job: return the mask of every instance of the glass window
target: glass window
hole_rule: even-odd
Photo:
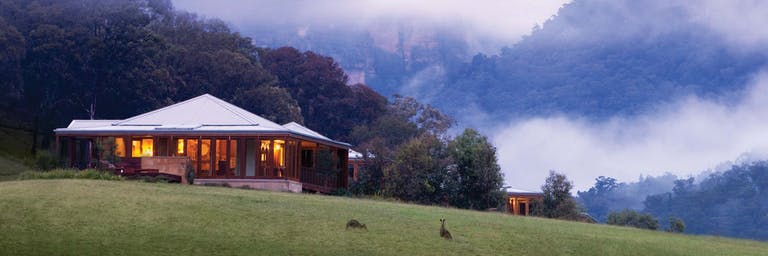
[[[252,139],[247,139],[246,142],[246,157],[245,172],[246,176],[255,176],[256,162],[257,149],[256,146],[256,140]]]
[[[227,143],[226,139],[215,139],[215,158],[214,162],[215,164],[215,175],[222,176],[226,175],[227,167]]]
[[[185,154],[185,146],[184,139],[176,139],[176,151],[175,155],[180,156],[184,156]]]
[[[275,166],[276,168],[277,166],[277,172],[275,175],[279,177],[283,177],[283,173],[285,165],[285,151],[284,147],[285,145],[285,141],[283,140],[274,140],[273,147],[273,162]]]
[[[200,169],[202,174],[205,175],[211,175],[211,139],[202,139],[200,144],[200,150],[201,154],[200,161]]]
[[[274,161],[277,166],[281,168],[285,167],[285,149],[284,151],[285,141],[283,140],[274,140],[274,152],[273,150],[274,156]]]
[[[314,153],[313,149],[303,148],[301,152],[301,166],[303,167],[310,168],[314,167]]]
[[[149,157],[153,156],[154,151],[153,150],[153,138],[145,138],[141,139],[135,138],[131,142],[131,157]]]
[[[260,145],[260,158],[259,171],[258,176],[273,176],[273,175],[270,170],[270,168],[268,164],[268,157],[270,152],[271,142],[270,140],[261,140]]]
[[[196,139],[190,139],[186,140],[186,154],[190,159],[195,169],[199,171],[199,167],[198,162],[199,164],[198,153],[198,140]],[[200,172],[196,172],[199,174],[200,176]]]
[[[238,151],[238,140],[230,140],[229,159],[229,168],[230,174],[236,176],[240,176],[240,168],[241,170],[240,163],[240,155]]]
[[[141,156],[148,157],[154,156],[153,155],[153,139],[149,138],[145,139],[142,139],[141,142]]]
[[[116,156],[121,157],[126,157],[125,144],[125,142],[123,138],[115,138],[115,147],[114,152]]]
[[[131,157],[140,157],[141,155],[141,140],[137,139],[133,139],[131,142]]]

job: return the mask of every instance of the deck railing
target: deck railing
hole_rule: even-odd
[[[300,181],[305,184],[309,184],[323,187],[327,189],[332,190],[336,188],[341,187],[341,181],[338,175],[332,175],[322,174],[317,172],[315,168],[302,167],[301,172]]]

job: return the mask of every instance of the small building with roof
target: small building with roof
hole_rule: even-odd
[[[508,202],[509,210],[508,208],[510,214],[517,215],[527,216],[531,214],[530,208],[532,201],[543,198],[543,193],[539,192],[528,191],[519,189],[515,189],[508,188],[506,191]]]
[[[182,176],[185,183],[192,171],[194,184],[215,184],[271,190],[299,192],[304,190],[328,193],[339,188],[347,188],[349,180],[347,170],[350,144],[333,140],[295,122],[280,125],[208,94],[200,96],[140,115],[121,120],[73,120],[67,127],[54,129],[59,154],[64,155],[68,166],[84,168],[108,164],[131,170],[150,170]]]

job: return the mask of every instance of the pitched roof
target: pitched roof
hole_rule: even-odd
[[[282,126],[208,94],[203,95],[181,102],[159,109],[116,122],[112,125],[122,126],[139,125],[151,125],[166,126],[170,127],[177,126],[187,127],[192,126],[260,126],[274,129],[278,129]]]
[[[178,133],[187,134],[204,133],[208,134],[222,133],[231,134],[288,133],[349,147],[346,143],[336,141],[322,135],[308,128],[293,122],[284,125],[280,125],[208,94],[200,96],[162,108],[122,120],[74,120],[65,128],[60,128],[53,130],[58,134],[114,134],[118,133],[127,134],[143,133],[147,134]]]
[[[543,195],[543,193],[541,192],[537,192],[524,190],[520,189],[508,188],[506,190],[507,195]]]
[[[294,122],[289,122],[291,123],[285,124],[282,126],[294,132],[307,136],[319,138],[328,140],[330,139],[306,127]]]

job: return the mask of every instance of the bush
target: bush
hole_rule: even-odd
[[[59,156],[53,152],[47,151],[38,151],[34,159],[34,165],[38,170],[48,171],[62,166],[62,162]]]
[[[668,231],[667,229],[668,232],[679,233],[684,233],[685,229],[685,225],[682,219],[674,217],[670,217],[670,225]]]
[[[347,189],[341,188],[340,188],[333,190],[330,194],[330,195],[335,196],[350,196],[351,194]]]
[[[108,172],[92,169],[79,170],[75,169],[59,169],[61,168],[52,170],[40,172],[38,171],[30,171],[24,172],[19,175],[19,180],[44,179],[84,179],[107,180],[123,180],[123,178],[119,176],[114,175]]]
[[[188,184],[192,185],[193,184],[194,184],[195,175],[195,171],[193,165],[192,167],[191,161],[187,161],[185,167],[185,175],[187,179]]]
[[[612,225],[625,226],[629,226],[644,229],[657,230],[659,227],[658,221],[650,214],[646,213],[642,214],[630,209],[626,209],[620,212],[612,212],[608,215],[606,224]]]

